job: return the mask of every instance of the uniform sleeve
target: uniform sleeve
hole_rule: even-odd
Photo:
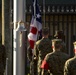
[[[69,68],[70,66],[68,61],[66,61],[64,68],[64,75],[70,75],[70,71]]]
[[[44,69],[48,70],[49,69],[49,65],[45,59],[44,59],[41,65],[41,68]]]
[[[48,54],[47,54],[42,62],[41,67],[43,69],[44,69],[48,70],[49,68],[49,63],[48,62],[49,58]]]
[[[39,53],[38,51],[38,47],[37,46],[39,45],[35,44],[34,49],[34,54],[37,58]]]

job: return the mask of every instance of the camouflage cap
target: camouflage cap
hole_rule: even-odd
[[[54,37],[56,37],[60,39],[61,38],[64,36],[63,31],[56,31]]]
[[[60,39],[54,39],[53,38],[52,43],[54,43],[55,47],[57,45],[62,45],[62,40]]]
[[[52,42],[62,42],[62,40],[60,39],[53,39]]]

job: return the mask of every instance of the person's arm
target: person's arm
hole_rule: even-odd
[[[29,61],[32,61],[32,48],[31,50],[30,46],[28,46],[27,51],[27,56]]]
[[[34,49],[34,55],[37,60],[39,52],[38,50],[38,46],[39,45],[35,44]]]
[[[42,71],[41,75],[48,75],[49,65],[47,61],[46,60],[47,58],[45,56],[44,60],[43,60],[41,65]]]
[[[64,75],[70,75],[70,71],[69,70],[70,66],[68,62],[66,61],[65,65],[64,66]]]

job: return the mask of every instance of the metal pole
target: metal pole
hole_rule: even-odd
[[[43,0],[43,9],[44,21],[44,27],[45,25],[45,0]]]
[[[14,29],[16,29],[16,26],[19,21],[21,21],[25,22],[25,0],[14,0],[14,4],[13,2],[14,6],[13,4],[14,8],[14,11],[13,9],[14,13],[13,12],[14,15],[14,20],[13,18],[14,22]]]
[[[36,0],[34,0],[34,16],[36,20]]]
[[[33,4],[34,10],[34,23],[36,26],[36,9],[37,11],[36,6],[37,0],[34,0],[34,4],[33,2],[34,6]],[[38,35],[38,32],[37,33]],[[37,37],[36,36],[36,38],[37,38]],[[33,53],[33,50],[32,51]]]
[[[13,4],[14,8],[14,14],[13,12],[14,16],[13,20],[14,22],[14,32],[13,36],[14,34],[13,41],[13,45],[14,43],[13,48],[13,75],[26,75],[27,74],[25,68],[26,70],[26,65],[25,65],[27,61],[26,58],[27,60],[27,54],[26,56],[27,52],[27,41],[26,34],[27,36],[26,31],[26,29],[24,23],[25,25],[25,0],[14,0],[14,4],[13,2],[14,6]]]
[[[36,26],[36,1],[38,0],[34,0],[34,19],[35,17],[34,22]]]
[[[6,70],[5,75],[8,75],[8,67],[7,69],[8,65],[8,58],[6,58]]]

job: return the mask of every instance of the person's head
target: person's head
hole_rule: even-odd
[[[42,35],[43,37],[47,37],[48,38],[49,33],[49,29],[46,27],[42,29]]]
[[[73,43],[74,47],[74,52],[76,56],[76,41]]]
[[[54,37],[60,39],[64,40],[64,35],[63,31],[56,31]]]
[[[53,51],[59,51],[61,49],[62,45],[62,40],[60,39],[53,39],[52,41],[52,45]]]

